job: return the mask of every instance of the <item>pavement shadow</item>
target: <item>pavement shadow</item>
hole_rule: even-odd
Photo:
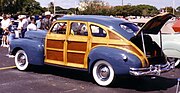
[[[151,91],[166,90],[176,85],[177,83],[177,79],[175,78],[170,78],[160,77],[156,76],[156,78],[152,79],[153,76],[147,76],[139,77],[128,76],[124,77],[118,77],[112,87],[111,85],[109,88],[116,88],[133,89],[139,91],[148,92],[146,91]],[[62,67],[50,66],[51,65],[47,65],[43,66],[36,66],[30,69],[30,72],[33,72],[43,74],[50,74],[67,78],[89,82],[95,83],[92,77],[87,71],[71,69]]]
[[[46,65],[42,66],[34,66],[28,71],[42,74],[50,74],[63,77],[70,78],[72,79],[85,81],[90,82],[94,80],[92,78],[87,71],[83,70],[79,70],[71,68],[61,67],[57,66]]]
[[[151,91],[166,90],[169,88],[170,88],[176,85],[177,83],[177,79],[175,78],[168,78],[156,76],[150,76],[138,77],[134,77],[130,76],[132,77],[121,77],[121,78],[119,77],[116,81],[112,87],[114,88],[118,88],[119,86],[119,88],[132,89],[139,91],[148,92],[146,91]]]

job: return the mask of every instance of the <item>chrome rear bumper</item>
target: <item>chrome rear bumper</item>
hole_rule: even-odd
[[[138,76],[147,75],[159,75],[163,72],[166,72],[171,70],[175,68],[175,64],[173,63],[171,63],[167,62],[166,64],[162,65],[150,65],[150,67],[146,68],[130,68],[130,72],[129,70],[130,75]]]

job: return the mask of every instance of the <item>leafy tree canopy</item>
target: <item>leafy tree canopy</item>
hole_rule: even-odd
[[[21,14],[27,14],[31,15],[35,14],[39,14],[43,12],[44,12],[42,7],[41,7],[39,2],[37,2],[34,0],[1,0],[1,6],[0,4],[1,12],[1,13],[12,14],[20,13]]]
[[[132,15],[135,16],[153,16],[159,13],[159,11],[156,7],[149,5],[133,5],[115,6],[116,7],[109,6],[109,4],[108,3],[103,1],[104,0],[80,0],[80,4],[79,2],[80,7],[76,8],[64,9],[62,7],[58,6],[56,6],[55,12],[59,14],[74,14],[92,15],[108,15],[127,16]],[[41,7],[39,2],[38,2],[34,0],[1,0],[0,3],[0,14],[4,14],[2,13],[9,14],[21,14],[36,15],[40,15],[44,13],[45,11],[49,11],[52,13],[54,13],[54,6],[53,2],[48,3],[48,7]],[[173,12],[173,8],[171,7],[166,7],[161,9],[172,13]],[[175,9],[175,13],[176,15],[180,15],[180,6]]]

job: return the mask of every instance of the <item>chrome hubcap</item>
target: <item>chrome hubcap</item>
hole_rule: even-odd
[[[26,61],[26,58],[24,54],[20,53],[18,56],[18,64],[21,66],[25,65]]]
[[[109,68],[105,65],[100,65],[99,67],[98,65],[97,74],[100,80],[101,79],[102,81],[106,81],[109,77],[110,75],[110,71]]]

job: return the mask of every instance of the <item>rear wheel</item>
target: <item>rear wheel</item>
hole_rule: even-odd
[[[19,70],[23,71],[28,69],[30,65],[28,61],[27,55],[24,50],[20,50],[16,53],[15,58],[15,62],[16,66]]]
[[[167,57],[167,59],[170,63],[174,62],[175,63],[175,67],[179,67],[180,65],[180,59],[179,58]]]
[[[101,60],[99,61],[97,61],[94,66],[92,71],[93,77],[97,84],[101,85],[102,86],[107,86],[111,84],[112,84],[112,83],[114,80],[115,76],[114,71],[111,65],[111,63],[110,65],[107,61]]]

